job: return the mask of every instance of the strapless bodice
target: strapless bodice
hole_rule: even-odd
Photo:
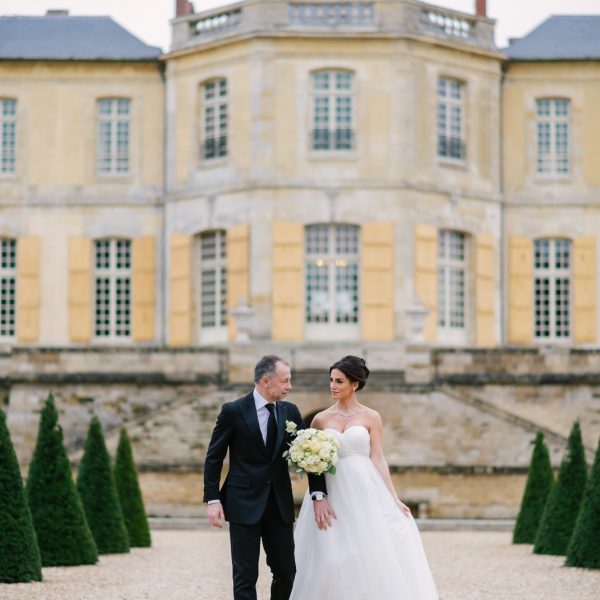
[[[338,439],[341,444],[339,455],[340,459],[350,456],[360,455],[361,456],[370,457],[370,435],[368,430],[362,425],[354,425],[349,427],[343,432],[330,428],[326,428],[326,431]]]

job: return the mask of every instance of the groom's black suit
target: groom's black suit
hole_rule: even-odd
[[[297,406],[285,401],[277,401],[275,405],[277,429],[273,453],[269,456],[260,429],[253,393],[224,405],[217,420],[207,452],[204,471],[204,502],[220,499],[223,506],[226,520],[230,523],[230,531],[235,600],[256,600],[255,586],[258,575],[258,561],[261,537],[273,576],[271,600],[288,600],[295,574],[294,547],[293,539],[294,505],[288,466],[282,455],[286,448],[286,421],[293,421],[300,430],[305,426]],[[311,491],[325,491],[324,476],[308,478]],[[220,491],[219,485],[223,461],[229,449],[229,472]]]

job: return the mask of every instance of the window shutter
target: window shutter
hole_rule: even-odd
[[[250,306],[249,265],[249,225],[244,223],[230,227],[227,231],[227,305],[229,311],[239,305],[242,301]],[[229,312],[228,318],[230,339],[235,339],[237,332],[235,328],[235,320]]]
[[[362,246],[361,251],[361,313],[360,317],[362,333],[362,339],[366,341],[393,341],[395,337],[394,298],[394,237],[393,224],[385,222],[374,222],[363,225],[361,229]]]
[[[416,224],[415,229],[414,251],[415,249],[414,263],[415,291],[423,306],[430,309],[424,328],[424,338],[432,343],[436,339],[437,319],[437,306],[438,232],[435,227],[425,224]]]
[[[578,344],[596,342],[596,241],[594,237],[584,237],[573,240],[573,341]]]
[[[18,239],[17,244],[17,341],[22,342],[34,342],[38,340],[39,336],[40,304],[40,242],[38,237],[30,236]]]
[[[153,341],[155,337],[155,275],[156,271],[155,248],[155,240],[153,236],[138,237],[132,241],[132,336],[134,341]]]
[[[301,341],[304,335],[303,302],[304,293],[303,276],[304,248],[304,227],[301,223],[275,221],[272,228],[273,243],[272,266],[272,340],[277,341]]]
[[[531,343],[533,338],[533,240],[520,236],[509,236],[508,244],[508,343],[521,344]]]
[[[189,235],[176,233],[171,235],[170,241],[169,280],[169,346],[186,346],[191,344],[192,311],[191,306],[191,257],[192,239]]]
[[[68,244],[69,284],[68,296],[69,308],[69,337],[72,342],[89,342],[92,336],[92,243],[90,239],[82,237],[70,237]]]
[[[475,284],[476,310],[476,345],[481,346],[492,346],[496,343],[494,329],[494,246],[493,239],[489,232],[476,237],[476,280]]]

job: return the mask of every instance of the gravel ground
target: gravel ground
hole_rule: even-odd
[[[0,600],[222,600],[231,599],[228,535],[224,532],[205,528],[194,531],[153,531],[154,548],[150,549],[135,549],[128,555],[104,555],[98,564],[91,567],[45,568],[43,583],[10,585],[0,584]],[[530,546],[511,546],[508,532],[452,531],[425,531],[422,535],[428,557],[442,600],[600,600],[600,572],[562,567],[563,558],[532,555]],[[260,600],[268,600],[269,581],[268,570],[263,561],[258,587]]]

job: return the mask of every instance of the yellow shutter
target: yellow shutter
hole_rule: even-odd
[[[69,315],[69,337],[72,342],[89,342],[92,335],[92,278],[91,272],[92,258],[92,244],[90,239],[82,237],[70,237],[68,244],[69,288],[68,293]]]
[[[246,305],[250,306],[249,281],[249,225],[244,223],[230,227],[227,231],[227,304],[229,311],[237,306],[243,301]],[[236,334],[235,321],[229,312],[228,319],[230,339],[235,339]]]
[[[16,333],[18,342],[33,342],[39,339],[40,299],[40,243],[38,237],[29,236],[17,239],[17,324]]]
[[[573,338],[575,343],[592,343],[596,341],[596,241],[594,237],[585,237],[574,240],[573,245]]]
[[[531,342],[533,338],[533,245],[532,240],[521,236],[509,236],[508,245],[508,342],[516,344],[526,344]]]
[[[414,263],[415,291],[423,306],[430,309],[424,328],[424,338],[428,341],[435,341],[436,337],[437,317],[437,288],[438,232],[435,227],[425,224],[416,224],[415,229],[414,252],[415,250]]]
[[[188,234],[171,234],[170,242],[169,279],[169,346],[185,346],[191,344],[192,311],[191,284],[191,257],[192,239]]]
[[[366,341],[391,341],[395,339],[394,300],[394,237],[393,224],[385,222],[375,222],[363,225],[361,229],[362,248],[361,253],[361,321],[362,339]]]
[[[278,221],[273,223],[272,230],[272,337],[273,341],[299,341],[303,339],[303,270],[304,248],[304,226],[299,223]]]
[[[155,250],[155,240],[153,236],[135,238],[132,243],[132,337],[134,341],[153,341],[155,337],[155,273],[156,269]]]
[[[476,237],[476,250],[475,254],[476,270],[475,294],[476,304],[476,345],[481,346],[491,346],[495,345],[494,320],[494,245],[492,236],[487,233]]]

